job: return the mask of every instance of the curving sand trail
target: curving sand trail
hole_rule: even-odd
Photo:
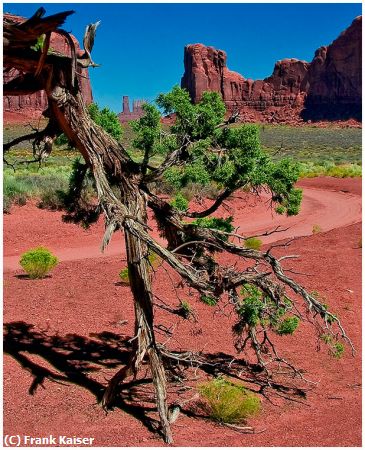
[[[234,223],[240,234],[247,235],[259,234],[272,230],[278,226],[289,229],[282,232],[269,235],[261,238],[264,243],[269,243],[288,238],[312,235],[313,226],[318,226],[321,232],[353,224],[361,221],[361,180],[340,180],[324,183],[324,188],[317,186],[321,184],[321,179],[306,183],[302,183],[303,193],[303,199],[301,211],[297,216],[287,217],[276,214],[270,207],[269,195],[264,195],[259,198],[248,194],[241,194],[230,200],[226,206],[219,209],[216,214],[222,216],[234,215]],[[68,261],[120,255],[125,258],[123,238],[120,233],[115,234],[109,246],[105,252],[101,254],[100,245],[103,229],[102,222],[85,232],[74,225],[66,224],[61,222],[61,213],[49,213],[28,205],[21,208],[14,208],[14,212],[4,218],[4,271],[10,271],[19,269],[19,255],[30,247],[30,243],[34,242],[35,246],[42,245],[46,246],[56,254],[60,261]],[[353,181],[350,191],[345,185]],[[22,246],[22,242],[27,243],[27,247]]]
[[[249,235],[264,233],[268,230],[273,230],[278,226],[289,229],[279,233],[275,233],[261,238],[264,243],[271,243],[280,239],[311,235],[314,225],[318,226],[321,231],[327,231],[356,223],[361,221],[361,197],[357,195],[346,192],[338,192],[315,188],[311,188],[305,187],[303,193],[303,199],[300,213],[296,216],[287,217],[276,214],[270,207],[269,198],[266,196],[256,205],[254,213],[254,220],[247,220],[247,210],[243,207],[239,206],[235,208],[234,225],[239,227],[240,234]]]

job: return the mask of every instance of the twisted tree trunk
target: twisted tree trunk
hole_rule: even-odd
[[[102,403],[105,408],[112,406],[120,384],[127,376],[136,375],[143,360],[147,354],[151,370],[156,394],[156,401],[161,423],[162,433],[166,442],[171,444],[172,438],[168,416],[166,382],[164,369],[155,339],[153,327],[153,300],[150,283],[148,249],[146,242],[141,240],[135,231],[136,223],[142,226],[147,222],[147,197],[138,189],[142,175],[139,169],[128,156],[124,149],[100,127],[91,120],[80,93],[65,86],[65,68],[62,64],[60,69],[52,67],[49,81],[46,88],[52,117],[56,119],[61,129],[76,146],[92,170],[95,178],[99,199],[104,210],[107,226],[104,247],[109,242],[112,232],[120,225],[124,228],[130,284],[134,299],[135,311],[135,334],[132,354],[128,365],[120,370],[110,381],[103,397]],[[111,174],[118,183],[123,201],[116,199],[105,173]]]
[[[165,373],[160,354],[156,344],[153,326],[153,298],[151,289],[150,270],[150,265],[148,257],[148,246],[128,228],[128,218],[126,222],[125,237],[130,285],[135,302],[135,334],[133,342],[133,351],[128,365],[119,371],[110,381],[102,400],[103,407],[111,407],[119,385],[127,376],[136,375],[145,355],[148,357],[153,379],[156,395],[156,402],[164,438],[167,443],[172,443],[172,436],[168,419],[167,397]],[[147,222],[146,199],[137,189],[125,193],[123,201],[130,213],[142,223]]]

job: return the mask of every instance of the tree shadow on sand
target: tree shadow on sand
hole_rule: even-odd
[[[105,376],[105,385],[96,379],[106,374],[112,376],[117,368],[128,363],[131,350],[130,337],[106,331],[90,334],[90,338],[74,334],[67,334],[63,337],[58,334],[51,335],[48,330],[36,330],[34,325],[19,321],[4,324],[4,352],[14,358],[23,368],[31,373],[33,379],[28,392],[33,396],[45,380],[67,385],[71,383],[86,389],[95,396],[97,403],[101,401],[107,382]],[[186,352],[173,352],[174,358],[163,358],[169,384],[177,387],[177,391],[184,392],[184,382],[189,379],[189,371],[198,369],[208,375],[215,376],[226,375],[250,384],[249,388],[267,397],[267,392],[270,390],[289,400],[301,401],[305,395],[305,390],[271,381],[266,378],[259,367],[248,363],[244,360],[238,360],[225,353],[208,353],[200,354],[195,367],[190,360],[185,358]],[[154,404],[154,394],[151,376],[143,378],[125,382],[114,405],[141,421],[149,431],[161,434]],[[194,408],[181,408],[182,412],[189,416],[202,417]],[[44,359],[48,367],[32,361],[31,355],[36,355]],[[150,416],[156,414],[156,418]]]

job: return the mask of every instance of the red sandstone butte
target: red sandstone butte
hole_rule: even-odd
[[[33,94],[17,96],[4,96],[3,100],[4,122],[17,122],[21,123],[32,118],[39,118],[48,105],[46,95],[44,91],[39,91]],[[88,70],[79,68],[80,76],[78,76],[78,81],[80,85],[82,94],[86,104],[90,104],[93,100],[91,87]],[[52,33],[51,38],[50,47],[54,50],[71,57],[70,49],[64,37],[56,33]],[[22,22],[27,19],[6,13],[3,16],[14,22]],[[8,82],[19,73],[15,70],[4,74],[4,82]],[[83,52],[80,48],[79,44],[75,37],[71,35],[75,45],[77,53],[81,56]]]
[[[193,101],[198,103],[204,91],[215,91],[220,92],[229,112],[239,109],[241,121],[256,122],[296,123],[304,120],[308,121],[345,120],[354,119],[361,122],[361,41],[362,17],[358,16],[353,22],[329,47],[322,47],[315,52],[315,57],[311,63],[292,58],[278,61],[271,76],[262,80],[246,79],[238,73],[229,70],[226,65],[227,57],[224,51],[198,44],[186,45],[184,55],[185,72],[181,81],[181,86],[188,90]]]
[[[118,115],[119,120],[122,124],[124,123],[128,123],[129,121],[136,120],[144,116],[145,113],[142,107],[146,102],[146,101],[141,99],[137,100],[133,100],[133,104],[132,109],[130,109],[129,102],[129,97],[127,96],[123,96],[123,100],[122,104],[123,110]]]

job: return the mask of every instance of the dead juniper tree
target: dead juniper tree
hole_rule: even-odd
[[[300,318],[310,320],[334,351],[341,352],[340,338],[352,346],[338,318],[327,310],[326,306],[290,277],[280,263],[286,257],[275,258],[270,250],[260,251],[244,245],[247,236],[242,236],[233,228],[231,220],[211,217],[223,202],[236,191],[243,188],[258,192],[263,189],[272,194],[273,205],[279,206],[289,215],[298,213],[301,200],[301,191],[293,188],[299,174],[296,166],[287,160],[275,164],[261,150],[256,126],[228,127],[235,117],[225,120],[225,107],[217,93],[209,92],[204,94],[200,103],[193,106],[186,91],[175,87],[171,93],[160,95],[156,103],[167,114],[175,114],[175,122],[168,133],[161,128],[159,110],[151,105],[145,105],[145,116],[134,124],[135,144],[143,153],[142,163],[134,161],[123,147],[91,120],[79,89],[78,70],[94,65],[91,55],[96,26],[88,26],[84,39],[85,55],[76,57],[73,41],[67,33],[59,28],[72,10],[44,18],[43,8],[23,24],[4,20],[4,71],[16,71],[17,75],[4,85],[4,95],[30,94],[42,89],[46,92],[49,106],[45,114],[50,121],[44,130],[35,133],[30,138],[47,143],[47,151],[57,135],[64,133],[82,155],[95,180],[100,209],[105,216],[105,232],[102,243],[104,249],[115,231],[124,232],[130,284],[135,306],[135,334],[129,363],[115,374],[106,387],[102,402],[103,408],[110,408],[124,379],[137,374],[142,362],[147,358],[152,374],[162,432],[166,442],[172,443],[163,358],[178,358],[177,354],[157,343],[154,331],[154,301],[148,255],[153,251],[180,276],[183,282],[198,292],[202,301],[213,305],[225,298],[238,320],[233,328],[237,351],[252,348],[263,371],[268,371],[276,361],[298,373],[295,368],[278,354],[271,338],[271,333],[288,334],[294,331]],[[221,189],[212,205],[198,211],[189,210],[186,200],[180,193],[171,204],[154,193],[153,186],[164,178],[179,189],[191,181],[205,185],[213,181]],[[50,33],[61,34],[71,46],[71,58],[49,50]],[[153,211],[161,235],[165,238],[166,246],[151,237],[147,223],[147,208]],[[243,260],[243,269],[218,264],[216,257],[224,252]],[[159,166],[154,166],[150,159],[158,152],[165,158]],[[45,34],[43,49],[33,50],[38,38]],[[83,167],[78,174],[79,184],[87,172]]]

